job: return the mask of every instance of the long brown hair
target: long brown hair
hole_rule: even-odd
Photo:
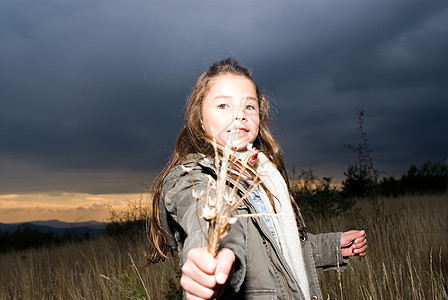
[[[262,93],[254,80],[250,71],[245,67],[239,64],[232,57],[215,63],[207,70],[200,75],[186,104],[185,123],[177,138],[173,153],[168,163],[156,179],[151,197],[149,225],[150,240],[152,245],[148,259],[152,262],[155,262],[162,258],[166,258],[166,254],[171,250],[168,244],[168,233],[162,226],[159,216],[159,201],[162,196],[162,188],[164,179],[173,168],[183,163],[187,155],[193,153],[200,153],[214,158],[214,149],[201,123],[202,117],[202,104],[210,88],[210,81],[214,78],[220,75],[229,74],[243,76],[252,81],[255,86],[259,105],[259,133],[253,144],[256,148],[264,153],[276,166],[284,178],[289,188],[289,182],[283,161],[281,148],[274,138],[269,128],[270,116],[270,106],[267,97]],[[299,227],[304,224],[296,204],[292,201],[298,219]]]

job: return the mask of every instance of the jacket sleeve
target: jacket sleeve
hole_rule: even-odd
[[[322,268],[324,271],[329,270],[338,270],[343,271],[347,265],[349,259],[342,257],[341,242],[341,232],[334,232],[332,233],[312,234],[308,234],[308,237],[312,246],[313,253],[313,257],[315,262],[316,267]]]
[[[188,251],[194,248],[202,247],[206,247],[206,241],[205,236],[207,225],[204,219],[200,216],[204,202],[196,200],[193,196],[193,191],[199,192],[207,190],[208,177],[202,173],[200,167],[195,166],[189,173],[180,168],[174,169],[165,179],[162,196],[166,211],[171,217],[176,225],[175,236],[178,243],[179,253],[181,261],[181,266],[186,260]],[[229,233],[220,243],[219,248],[229,248],[235,253],[236,261],[234,265],[233,272],[229,280],[230,287],[237,293],[244,279],[246,271],[245,246],[245,231],[242,222],[238,221],[232,227]]]

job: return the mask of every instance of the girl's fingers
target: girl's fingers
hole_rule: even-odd
[[[195,265],[191,263],[185,263],[183,267],[182,266],[182,270],[181,285],[183,280],[187,286],[191,286],[192,284],[188,281],[192,281],[206,288],[213,289],[216,285],[216,280],[214,275],[210,275],[205,273],[201,270]]]
[[[191,286],[190,280],[194,282],[207,288],[212,289],[216,286],[216,280],[214,274],[209,274],[210,264],[203,267],[203,263],[200,261],[199,256],[196,256],[195,252],[196,248],[188,252],[186,263],[182,267],[182,271],[181,284],[183,279],[187,286]],[[211,265],[216,266],[216,262],[212,259]],[[206,258],[203,260],[207,260]]]
[[[227,280],[232,269],[235,258],[234,252],[229,249],[225,248],[219,251],[215,260],[212,255],[207,252],[206,248],[198,248],[188,251],[187,258],[182,268],[182,275],[180,281],[181,286],[185,292],[186,298],[194,300],[199,299],[211,299],[218,293]]]
[[[217,265],[215,274],[216,282],[221,285],[225,284],[234,264],[235,260],[235,255],[233,251],[227,248],[224,248],[218,252],[217,257]]]
[[[359,237],[355,239],[355,242],[360,242],[364,240],[366,240],[366,236],[365,233]]]
[[[355,240],[363,237],[364,235],[365,237],[365,233],[362,229],[362,231],[354,230],[349,230],[351,231],[344,232],[341,237],[341,247],[348,247],[352,245]]]
[[[364,230],[359,231],[357,230],[351,230],[342,234],[341,241],[342,254],[347,257],[357,255],[361,256],[365,256],[365,252],[367,248],[367,243],[366,234]]]
[[[347,257],[354,256],[353,248],[351,247],[345,247],[347,248],[343,248],[341,249],[342,255],[343,257]]]
[[[354,244],[356,248],[360,248],[366,245],[367,243],[367,239],[363,239],[359,241],[357,240],[355,240],[355,244]]]
[[[360,255],[360,256],[364,256],[365,254],[366,248],[367,250],[367,245],[364,245],[364,246],[360,248],[354,249],[354,253]]]
[[[200,298],[187,292],[185,292],[186,299],[189,300],[203,300],[203,298]]]
[[[187,255],[187,259],[182,267],[182,275],[180,281],[181,286],[185,292],[187,299],[211,299],[214,294],[214,289],[216,285],[216,281],[214,271],[216,268],[216,262],[211,254],[207,252],[206,248],[196,248],[190,250]]]
[[[194,263],[197,267],[199,269],[205,273],[210,275],[214,274],[216,269],[217,263],[213,256],[208,252],[206,248],[196,248],[190,250],[187,255],[187,261],[190,261]]]
[[[180,284],[182,288],[185,292],[187,299],[212,299],[214,292],[213,288],[216,286],[216,281],[213,275],[209,275],[204,273],[195,266],[194,264],[187,261],[182,268],[182,275],[180,280]]]
[[[364,230],[359,231],[357,230],[353,230],[345,232],[344,232],[341,237],[341,247],[343,248],[347,247],[351,247],[355,244],[363,243],[366,239],[366,235]]]
[[[190,278],[185,278],[182,276],[180,281],[181,285],[181,286],[185,292],[186,298],[190,300],[190,299],[194,300],[199,299],[212,299],[214,294],[214,290],[206,287],[194,281]]]

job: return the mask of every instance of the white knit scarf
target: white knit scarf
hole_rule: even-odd
[[[266,187],[275,197],[275,208],[279,216],[273,218],[274,223],[280,242],[282,251],[286,260],[293,272],[306,299],[310,299],[309,285],[305,267],[299,235],[288,189],[285,180],[276,167],[263,153],[259,153],[257,166],[256,168],[260,175],[260,179],[262,180]],[[266,206],[272,209],[269,201],[265,201]],[[295,227],[297,230],[290,230]]]

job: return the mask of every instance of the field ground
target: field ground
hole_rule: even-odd
[[[421,196],[384,199],[384,208],[365,201],[358,203],[358,209],[343,215],[325,219],[308,220],[307,225],[311,232],[343,231],[351,229],[366,229],[369,243],[368,254],[365,258],[353,257],[343,274],[335,271],[323,272],[319,271],[322,291],[326,299],[448,299],[448,218],[448,196],[442,196]],[[147,241],[144,237],[115,239],[102,237],[84,242],[67,244],[57,247],[5,253],[0,255],[0,300],[7,299],[144,299],[139,297],[146,294],[152,299],[176,299],[178,290],[178,263],[176,258],[171,258],[164,262],[153,265],[147,265],[144,255]]]

